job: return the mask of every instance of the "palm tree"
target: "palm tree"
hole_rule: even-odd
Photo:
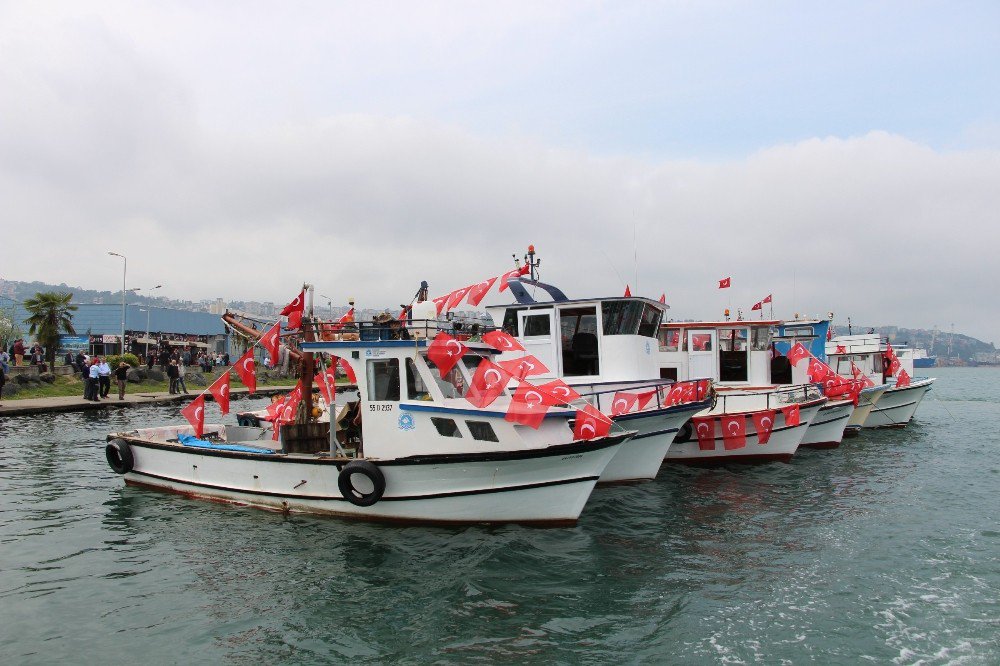
[[[40,292],[33,297],[25,300],[23,304],[30,315],[25,321],[30,327],[29,333],[42,344],[46,351],[46,358],[49,369],[54,367],[56,350],[58,346],[60,332],[76,334],[72,324],[73,313],[78,307],[70,304],[72,293]]]

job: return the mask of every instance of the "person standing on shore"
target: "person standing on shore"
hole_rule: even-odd
[[[99,385],[99,358],[95,357],[90,362],[86,384],[85,400],[95,401],[99,401],[98,395]]]
[[[0,363],[0,398],[2,398],[2,393],[6,380],[6,369],[4,364]]]
[[[98,364],[99,380],[99,398],[108,398],[110,392],[111,378],[112,371],[106,359],[101,359]]]
[[[116,369],[114,373],[118,388],[119,394],[119,400],[122,401],[125,399],[125,393],[127,377],[127,373],[129,369],[129,366],[126,362],[122,361]]]
[[[169,379],[169,393],[172,394],[178,393],[178,387],[179,369],[176,361],[170,361],[170,363],[167,367],[167,375]]]
[[[81,349],[77,354],[75,358],[75,365],[76,371],[82,375],[86,378],[87,371],[86,366],[86,357],[83,351]]]
[[[4,371],[5,373],[9,372],[9,366],[10,358],[8,352],[4,349],[0,349],[0,366]]]
[[[12,351],[14,358],[14,366],[23,366],[23,359],[25,352],[25,348],[23,339],[17,339],[13,345]]]
[[[184,395],[189,393],[186,387],[185,381],[185,377],[187,365],[182,361],[178,365],[178,376],[177,380],[178,392],[179,393],[183,390]]]
[[[147,369],[151,371],[155,363],[155,350],[150,350],[152,351],[147,352],[146,359]]]

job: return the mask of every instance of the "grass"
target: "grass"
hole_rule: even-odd
[[[3,398],[4,402],[22,399],[75,396],[83,397],[83,382],[79,375],[66,376],[58,375],[54,383],[28,387],[23,384],[17,394],[12,396]],[[126,383],[126,395],[169,391],[169,380],[158,382],[150,380],[145,380],[140,384]],[[265,380],[259,377],[257,387],[278,386],[286,386],[294,384],[294,380],[286,379]],[[190,381],[185,382],[190,393],[196,394],[207,388],[208,384],[219,375],[205,375],[206,382],[205,386],[199,386]],[[112,378],[111,394],[117,397],[118,388],[116,382]],[[243,384],[235,378],[231,378],[232,388],[242,388]],[[8,384],[12,383],[12,379],[8,378]],[[193,373],[189,369],[188,376]]]

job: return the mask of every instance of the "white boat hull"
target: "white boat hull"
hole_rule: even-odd
[[[852,401],[848,400],[829,401],[821,407],[817,415],[811,422],[805,436],[800,444],[801,447],[818,448],[835,448],[840,445],[844,432],[855,409]]]
[[[890,385],[873,408],[864,423],[864,428],[904,427],[912,418],[918,406],[931,387],[934,379],[924,379],[919,381],[914,381],[908,386],[900,389]]]
[[[821,406],[827,400],[822,399],[800,406],[800,423],[792,426],[785,424],[783,415],[779,410],[776,414],[776,423],[766,443],[761,445],[752,420],[747,418],[746,446],[728,451],[719,424],[715,422],[714,443],[712,450],[701,450],[698,439],[693,432],[672,443],[665,460],[670,463],[693,464],[704,464],[753,463],[779,461],[786,462],[791,460],[805,436],[811,422],[817,415]],[[698,416],[723,415],[718,413],[710,414],[706,412]]]
[[[618,416],[614,422],[629,430],[634,430],[638,433],[630,440],[621,446],[600,477],[599,484],[621,483],[650,480],[656,477],[678,432],[691,417],[706,408],[706,403],[700,402]]]
[[[887,388],[886,384],[868,388],[862,391],[859,397],[859,403],[855,408],[849,420],[844,432],[844,436],[854,436],[858,434],[863,426],[865,421]]]
[[[134,460],[133,469],[124,475],[126,483],[182,493],[186,495],[282,511],[324,514],[372,520],[430,523],[511,523],[574,524],[602,472],[629,434],[541,449],[474,454],[416,456],[391,460],[371,460],[385,476],[385,494],[373,506],[358,506],[345,499],[338,488],[339,471],[349,460],[306,454],[284,454],[264,455],[199,449],[143,440],[118,433],[129,444]]]

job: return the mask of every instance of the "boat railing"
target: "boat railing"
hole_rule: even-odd
[[[623,392],[630,393],[644,393],[651,390],[655,392],[655,406],[648,406],[640,411],[648,411],[654,409],[661,409],[671,405],[666,405],[666,392],[660,389],[690,382],[696,384],[703,381],[711,383],[711,380],[703,379],[679,381],[668,379],[631,382],[621,382],[615,388],[581,393],[582,397],[590,402],[602,412],[610,413],[616,395]]]
[[[765,402],[764,409],[778,408],[792,404],[822,398],[822,393],[816,384],[804,384],[796,386],[765,391],[745,392],[737,393],[719,392],[717,406],[724,412],[729,412],[728,407],[733,407],[733,411],[747,411],[744,407],[746,403],[746,397],[753,395],[764,396]]]
[[[369,342],[375,341],[432,339],[440,332],[444,332],[462,341],[478,341],[482,335],[499,327],[487,325],[478,322],[446,321],[423,319],[410,319],[404,320],[393,319],[344,323],[318,322],[319,337],[323,340],[357,340]]]

